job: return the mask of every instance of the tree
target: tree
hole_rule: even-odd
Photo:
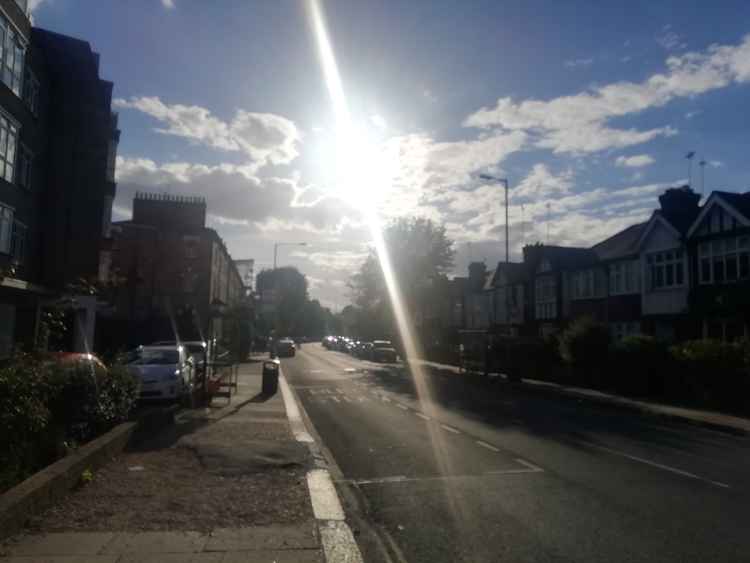
[[[389,224],[383,234],[386,247],[397,283],[409,313],[413,319],[429,301],[429,296],[439,288],[453,264],[454,253],[453,242],[448,237],[443,226],[437,225],[429,219],[419,218],[399,218]],[[392,332],[393,320],[390,300],[377,253],[371,248],[369,254],[350,281],[354,304],[364,315],[356,323],[360,332],[367,333],[378,331]]]

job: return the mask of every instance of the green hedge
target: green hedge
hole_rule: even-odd
[[[122,365],[114,365],[105,370],[88,362],[73,362],[61,363],[42,355],[17,354],[0,367],[0,491],[5,490],[65,454],[70,449],[107,431],[120,422],[126,420],[138,396],[138,383]]]
[[[649,336],[640,335],[626,337],[611,347],[610,356],[611,375],[613,379],[608,382],[615,390],[622,393],[640,396],[663,397],[668,394],[668,379],[674,373],[675,363],[666,345]]]
[[[571,368],[577,377],[584,384],[596,387],[601,386],[606,380],[605,373],[608,367],[610,338],[607,326],[588,317],[581,317],[570,324],[559,337],[559,351],[562,358]]]

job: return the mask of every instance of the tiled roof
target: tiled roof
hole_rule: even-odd
[[[599,260],[611,260],[627,256],[637,252],[637,243],[648,222],[644,222],[632,225],[613,235],[607,239],[593,246],[592,248]]]
[[[725,201],[739,212],[743,214],[750,221],[750,192],[740,193],[720,191],[714,191],[714,193],[721,197]]]

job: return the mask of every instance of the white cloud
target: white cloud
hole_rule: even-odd
[[[175,5],[174,0],[161,0],[161,3],[164,8],[169,9],[174,9]]]
[[[686,112],[685,117],[687,119],[691,119],[696,116],[703,112],[699,111],[701,110],[696,110],[694,111]]]
[[[640,144],[660,136],[668,136],[677,133],[672,127],[660,127],[642,131],[631,129],[612,129],[607,123],[614,118],[636,114],[650,108],[660,107],[677,98],[691,97],[735,83],[743,83],[750,80],[750,35],[746,35],[738,45],[713,45],[704,51],[668,57],[666,61],[667,71],[653,75],[642,82],[616,82],[571,95],[547,100],[530,99],[517,102],[508,97],[498,99],[495,107],[481,109],[466,118],[464,125],[486,129],[497,128],[527,132],[539,147],[547,148],[559,153],[590,153],[612,148],[620,148]]]
[[[226,122],[212,115],[208,109],[198,106],[190,106],[179,104],[167,105],[157,97],[133,97],[128,100],[116,99],[112,102],[115,107],[138,110],[164,123],[166,127],[155,129],[159,133],[187,138],[214,148],[230,151],[244,151],[259,167],[268,164],[287,164],[298,156],[297,145],[301,138],[301,134],[293,122],[281,116],[268,113],[253,113],[238,109],[231,121]]]
[[[711,160],[707,163],[712,167],[717,168],[722,167],[725,165],[724,162],[717,160]]]
[[[573,185],[573,171],[567,170],[559,175],[553,175],[544,163],[539,163],[534,165],[531,171],[521,182],[518,186],[512,189],[512,195],[513,201],[533,200],[534,199],[556,197],[570,193]]]
[[[657,43],[667,51],[672,51],[681,50],[687,48],[687,44],[683,41],[681,36],[674,31],[673,32],[672,26],[668,24],[662,28],[662,33],[656,37]]]
[[[595,59],[592,58],[577,58],[579,59],[566,60],[563,65],[568,68],[586,67],[592,65]]]
[[[617,157],[615,162],[616,166],[622,167],[626,167],[635,168],[648,166],[654,163],[655,159],[649,155],[645,154],[639,154],[641,155],[628,156],[630,157],[621,156]]]
[[[379,115],[375,114],[370,117],[371,123],[381,130],[387,130],[387,123],[383,117]]]
[[[39,7],[41,5],[46,1],[48,0],[29,0],[28,3],[28,11],[33,14]]]

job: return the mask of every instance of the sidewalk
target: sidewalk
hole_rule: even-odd
[[[96,473],[92,481],[31,522],[25,533],[10,540],[0,548],[0,561],[17,563],[100,562],[291,562],[324,562],[320,538],[308,490],[307,473],[313,466],[310,450],[292,435],[281,390],[271,397],[261,396],[261,362],[241,364],[236,392],[229,401],[217,397],[210,408],[180,411],[174,426],[131,447]]]
[[[601,403],[630,409],[649,414],[667,417],[707,427],[735,433],[750,434],[750,419],[743,418],[712,411],[701,410],[662,404],[648,401],[631,399],[625,397],[591,389],[563,385],[550,382],[524,378],[522,382],[517,384],[528,390],[535,391],[547,392],[574,398],[591,400]],[[460,373],[457,366],[421,360],[415,360],[421,365],[458,374]]]

